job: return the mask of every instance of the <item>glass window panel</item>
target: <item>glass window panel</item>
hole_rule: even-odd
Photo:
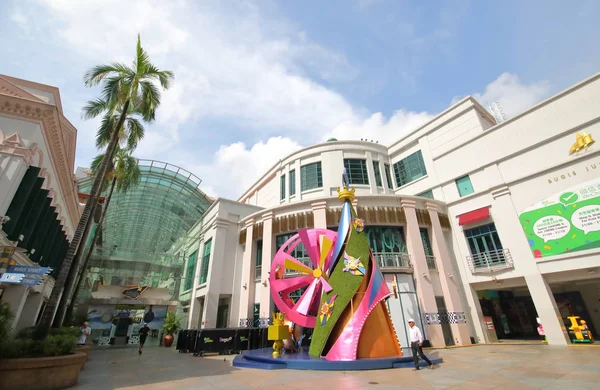
[[[399,187],[411,182],[428,174],[427,173],[421,151],[419,150],[394,164],[394,172],[397,186]]]
[[[472,184],[470,180],[470,177],[467,175],[456,180],[456,184],[459,192],[459,195],[462,197],[473,193],[474,192]]]
[[[380,168],[379,161],[373,160],[373,166],[376,183],[377,186],[379,187],[383,187],[381,172]]]
[[[204,252],[202,262],[202,268],[200,278],[200,284],[203,284],[207,282],[209,268],[210,256],[211,254],[212,238],[205,243],[204,250]]]
[[[429,191],[426,191],[415,196],[417,196],[431,199],[435,199],[434,198],[432,190],[427,190]]]
[[[385,176],[386,176],[387,186],[388,188],[392,189],[394,188],[393,186],[391,172],[390,165],[388,164],[384,164]]]
[[[296,183],[295,170],[291,170],[289,173],[289,195],[291,196],[295,195],[296,191]]]
[[[423,245],[424,249],[425,255],[429,256],[433,256],[433,253],[430,240],[429,235],[427,228],[420,228],[420,232]]]
[[[308,164],[301,167],[301,190],[304,191],[316,188],[322,187],[322,177],[321,162],[315,162],[317,163]]]
[[[344,159],[344,166],[348,175],[349,180],[350,184],[359,185],[367,185],[369,184],[366,164],[366,160],[362,159]]]
[[[197,251],[196,251],[191,255],[189,256],[187,265],[186,270],[186,272],[184,284],[184,290],[188,290],[192,288],[193,286],[193,277],[194,277],[197,260]]]
[[[285,189],[286,184],[286,180],[285,174],[284,174],[280,176],[280,199],[283,200],[285,199],[286,195],[286,187]]]

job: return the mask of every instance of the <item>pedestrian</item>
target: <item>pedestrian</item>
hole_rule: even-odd
[[[147,323],[144,323],[143,327],[139,330],[139,338],[140,336],[139,343],[139,348],[138,352],[141,356],[142,350],[147,337],[150,329],[149,328]]]
[[[409,318],[408,323],[410,327],[410,343],[415,367],[412,371],[420,370],[418,363],[419,357],[428,363],[430,369],[434,369],[434,364],[427,358],[423,352],[422,348],[423,340],[423,336],[419,328],[415,326],[415,321]]]
[[[80,326],[81,333],[77,343],[78,346],[82,346],[86,345],[87,337],[91,335],[91,333],[92,329],[88,326],[88,321],[83,321],[81,328]]]

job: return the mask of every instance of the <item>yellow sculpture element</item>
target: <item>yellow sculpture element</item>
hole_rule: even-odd
[[[592,335],[587,326],[587,322],[583,320],[579,321],[578,322],[579,316],[571,316],[567,318],[571,321],[571,325],[569,328],[574,334],[576,339],[571,340],[575,343],[593,343],[594,339]]]
[[[347,199],[351,202],[355,199],[355,188],[353,187],[348,188],[344,186],[342,190],[338,187],[337,191],[338,193],[338,197],[342,203],[343,202]]]
[[[274,341],[273,348],[274,351],[272,355],[274,358],[278,358],[281,354],[282,349],[284,345],[283,340],[287,340],[290,335],[289,332],[289,326],[285,324],[284,315],[280,312],[278,313],[273,313],[273,324],[268,327],[268,340]]]
[[[576,142],[572,145],[570,149],[569,154],[577,153],[583,150],[587,150],[589,146],[590,146],[595,142],[591,135],[587,134],[589,133],[581,132],[583,133],[577,133],[576,136]]]

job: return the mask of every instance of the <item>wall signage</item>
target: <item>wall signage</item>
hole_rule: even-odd
[[[24,274],[14,273],[4,273],[0,278],[0,282],[3,283],[7,283],[20,284],[22,279],[26,276]]]
[[[595,179],[554,195],[534,205],[521,213],[519,218],[535,258],[541,258],[569,252],[591,249],[600,247],[600,179]]]
[[[53,269],[49,267],[29,266],[18,266],[14,265],[9,267],[7,272],[20,273],[32,275],[45,275],[49,274],[52,270]]]

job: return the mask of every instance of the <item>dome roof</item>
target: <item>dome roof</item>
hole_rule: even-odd
[[[332,142],[339,141],[335,138],[331,138],[326,141],[328,142]]]

